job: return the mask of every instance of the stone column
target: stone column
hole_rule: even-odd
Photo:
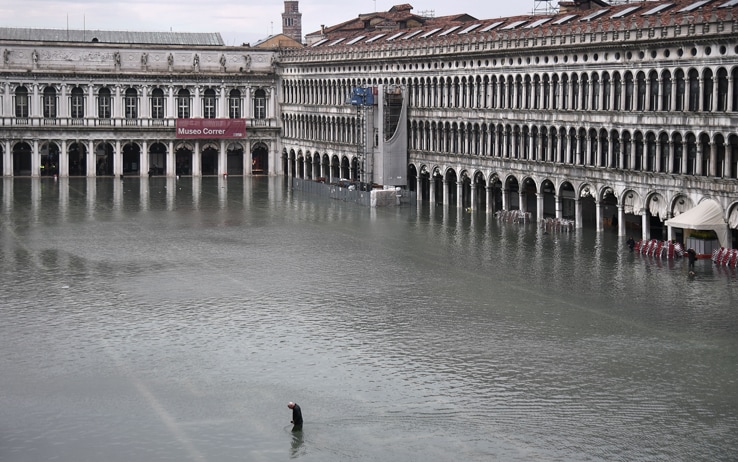
[[[64,84],[59,85],[59,91],[60,95],[59,100],[59,107],[57,113],[57,117],[66,119],[70,117],[69,102],[69,97],[67,93],[69,86],[70,85]],[[67,123],[66,121],[63,123]]]
[[[243,111],[243,118],[249,118],[253,117],[253,111],[252,90],[250,86],[246,86],[243,95],[244,100]],[[303,126],[303,130],[301,130],[300,136],[305,137],[304,128]],[[304,100],[305,91],[301,93],[303,96],[303,104]]]
[[[119,119],[123,117],[123,113],[124,105],[122,100],[121,85],[115,85],[113,94],[111,96],[113,100],[112,103],[112,119]]]
[[[178,114],[176,106],[176,99],[174,93],[174,87],[170,85],[168,88],[167,101],[167,111],[166,118],[177,118],[177,114]]]
[[[245,140],[242,145],[243,149],[243,175],[252,175],[252,169],[251,144],[250,140]],[[313,165],[310,165],[312,169],[316,163],[319,165],[319,159],[315,159],[313,156]],[[315,178],[320,176],[318,173],[317,177],[313,169],[313,177]]]
[[[510,191],[507,189],[503,189],[502,192],[502,210],[509,211],[510,209],[509,195]]]
[[[463,195],[464,183],[463,179],[459,179],[459,181],[457,181],[457,198],[456,202],[457,208],[461,209],[463,206]]]
[[[543,221],[544,217],[544,193],[540,192],[538,192],[537,194],[536,192],[537,206],[537,220],[539,223]]]
[[[731,146],[726,137],[724,144],[724,154],[722,174],[721,177],[724,178],[730,178],[731,170],[730,171],[731,163],[731,151],[730,153]]]
[[[270,119],[275,117],[276,111],[276,101],[275,92],[270,88],[266,88],[265,90],[267,101],[266,107],[267,113],[265,114],[265,118]]]
[[[13,158],[11,150],[11,142],[7,139],[3,141],[3,150],[2,154],[3,158],[3,176],[8,177],[12,177],[14,168],[13,163]]]
[[[3,92],[6,97],[3,100],[2,108],[3,114],[9,116],[13,116],[15,115],[14,111],[12,93],[11,88],[9,82],[5,82],[3,86]]]
[[[84,115],[86,119],[93,119],[97,117],[96,108],[96,100],[94,91],[95,89],[94,85],[90,84],[87,88],[87,97],[85,101],[85,111]]]
[[[220,89],[220,95],[217,110],[217,117],[222,118],[228,118],[229,116],[228,103],[226,87],[223,85],[221,85],[219,91]]]
[[[443,196],[442,203],[444,206],[448,206],[450,201],[450,189],[447,181],[445,177],[443,179],[442,185],[443,191],[442,198]]]
[[[40,175],[41,159],[41,155],[39,151],[39,143],[38,139],[34,139],[32,143],[31,162],[31,177],[39,177]]]
[[[555,217],[558,219],[562,219],[563,217],[562,202],[561,196],[557,194],[555,196]]]
[[[583,226],[582,209],[582,205],[581,200],[578,196],[574,199],[575,203],[575,227],[578,228],[582,228]]]
[[[67,149],[67,140],[61,140],[59,144],[60,144],[60,148],[58,170],[58,177],[69,177],[69,161]]]
[[[624,236],[626,231],[625,224],[625,216],[624,209],[623,205],[619,203],[617,206],[618,214],[618,235],[620,236]]]
[[[688,157],[689,159],[687,146],[684,138],[682,138],[681,143],[682,150],[681,167],[681,174],[686,174],[688,170]]]
[[[421,202],[422,200],[422,176],[420,173],[416,178],[416,202]]]
[[[85,157],[86,172],[86,176],[92,178],[96,176],[96,153],[94,147],[94,140],[88,140],[86,148],[87,150]],[[80,141],[80,145],[82,145],[82,141]]]
[[[596,210],[595,214],[596,224],[596,229],[598,232],[603,230],[604,228],[602,216],[601,203],[600,199],[595,201]]]
[[[494,187],[490,185],[489,185],[485,187],[486,207],[486,213],[490,213],[494,212]]]
[[[220,146],[218,164],[219,169],[221,174],[226,175],[228,171],[227,164],[227,155],[226,144],[225,140],[220,140]]]
[[[519,210],[524,211],[522,212],[527,212],[527,204],[525,192],[519,189],[518,194],[519,206]]]
[[[599,149],[599,141],[597,133],[594,135],[596,136],[594,145],[597,146],[596,154],[595,159],[595,167],[598,167],[602,165],[602,156],[603,154],[601,149]],[[586,159],[592,159],[591,152],[593,144],[588,135],[587,134],[587,139],[586,146],[588,154]]]
[[[726,110],[727,112],[731,112],[737,109],[733,107],[733,94],[734,96],[733,82],[732,73],[728,75],[728,92],[727,97]]]
[[[116,139],[115,143],[113,157],[113,176],[117,177],[123,174],[123,155],[121,141]],[[97,159],[95,159],[95,164],[97,164]]]
[[[650,215],[648,210],[644,210],[642,217],[642,240],[645,241],[650,240]]]
[[[196,140],[194,144],[194,148],[192,154],[192,159],[191,163],[192,167],[192,177],[201,176],[201,152],[200,141]]]
[[[201,95],[202,85],[194,85],[194,97],[192,103],[192,111],[189,117],[196,118],[202,118],[202,106]]]
[[[710,176],[714,178],[718,176],[717,173],[717,149],[715,143],[712,141],[710,141],[709,146],[709,159]],[[698,145],[698,158],[701,153],[701,148],[702,144],[700,142]],[[697,162],[701,169],[701,162]]]
[[[144,176],[148,174],[149,168],[148,142],[145,138],[142,142],[142,146],[139,161],[139,175]]]
[[[670,106],[667,110],[672,110],[672,107],[675,111],[676,110],[677,104],[676,95],[677,97],[677,85],[676,81],[672,75],[671,89]]]
[[[169,140],[168,146],[168,150],[166,156],[166,174],[168,177],[172,177],[176,176],[176,160],[174,148],[174,142]]]
[[[151,106],[149,98],[149,85],[143,85],[140,87],[141,93],[139,104],[139,117],[146,125],[150,125],[150,106]]]
[[[470,203],[469,207],[470,209],[474,209],[477,207],[475,207],[477,202],[478,192],[478,187],[476,183],[472,180],[471,185]]]
[[[435,176],[431,175],[429,183],[429,199],[432,207],[436,204],[436,190],[435,192],[436,186],[436,180]]]

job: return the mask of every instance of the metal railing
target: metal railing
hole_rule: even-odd
[[[162,128],[175,128],[176,119],[168,118],[163,119],[143,118],[128,119],[124,118],[83,118],[61,117],[52,118],[36,117],[23,117],[7,116],[5,117],[0,117],[0,127],[21,127],[25,128],[34,127],[85,127],[89,128],[102,127],[119,127],[124,128],[128,127],[151,128],[161,129]],[[247,128],[274,128],[278,127],[278,119],[247,119]]]

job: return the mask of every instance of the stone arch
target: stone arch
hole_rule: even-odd
[[[243,145],[238,142],[231,142],[226,147],[226,166],[225,170],[228,175],[243,175],[244,171],[244,154],[245,150]]]
[[[180,142],[175,147],[175,155],[176,175],[193,175],[193,157],[194,147],[191,143],[185,142]]]
[[[521,183],[518,179],[514,174],[508,174],[505,179],[504,184],[504,192],[507,197],[507,204],[505,204],[505,210],[521,210],[521,207],[519,195],[519,191],[521,187]]]
[[[130,142],[122,145],[122,162],[123,160],[122,173],[125,175],[140,175],[141,155],[141,146],[135,142]]]
[[[87,146],[81,142],[71,142],[67,148],[67,154],[68,176],[87,176]]]
[[[58,175],[59,171],[59,158],[60,150],[59,146],[56,142],[50,141],[42,144],[39,149],[41,157],[41,170],[40,174],[43,176],[51,176]]]
[[[112,143],[105,141],[98,143],[95,147],[94,156],[95,170],[96,176],[110,176],[114,174],[114,158],[115,150]],[[131,142],[125,143],[121,148],[126,152],[126,146],[130,146]]]
[[[670,211],[670,216],[673,217],[685,212],[694,207],[694,202],[687,196],[682,194],[678,194],[671,200]]]
[[[263,175],[268,174],[270,170],[269,159],[269,148],[264,142],[256,142],[251,149],[251,173],[254,175]]]
[[[155,142],[149,146],[148,158],[149,166],[148,175],[164,175],[167,171],[167,146],[161,142]]]

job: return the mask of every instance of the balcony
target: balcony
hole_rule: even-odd
[[[27,128],[36,127],[42,128],[47,127],[61,128],[66,127],[73,127],[77,128],[84,127],[92,129],[99,127],[130,128],[130,127],[159,129],[166,128],[175,129],[176,119],[170,118],[161,119],[141,118],[132,119],[118,118],[80,118],[62,117],[52,118],[30,117],[12,117],[0,117],[0,127],[4,127],[8,128],[19,127]],[[278,120],[274,118],[262,119],[252,119],[247,119],[247,130],[251,128],[279,128]]]

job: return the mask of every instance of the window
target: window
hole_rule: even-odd
[[[126,90],[124,97],[125,117],[127,119],[136,119],[138,114],[138,97],[137,92],[134,88],[130,88]]]
[[[29,117],[29,97],[27,88],[23,86],[18,86],[15,92],[15,116],[18,117],[25,118]]]
[[[84,102],[85,104],[84,94],[83,90],[79,87],[74,87],[71,92],[70,105],[71,117],[76,119],[80,119],[84,117]]]
[[[215,90],[211,89],[205,90],[203,98],[203,118],[210,119],[216,118],[216,113],[217,109],[216,104],[216,95]]]
[[[613,78],[613,91],[614,105],[613,110],[618,111],[622,110],[621,98],[623,93],[622,79],[619,73],[616,73]]]
[[[634,86],[634,79],[632,73],[629,72],[625,74],[625,104],[624,111],[632,111],[634,108],[633,104],[634,98],[633,100],[635,84]]]
[[[154,119],[163,119],[165,116],[165,101],[163,89],[157,88],[152,91],[151,96],[151,117]]]
[[[610,19],[616,19],[624,17],[642,7],[638,6],[633,6],[625,9],[611,16]]]
[[[681,69],[676,72],[676,94],[675,109],[678,111],[684,111],[685,109],[686,86],[686,82],[684,73]]]
[[[552,23],[554,25],[561,25],[569,21],[577,16],[578,15],[572,14],[570,15],[565,16],[561,18],[560,18]]]
[[[580,19],[581,22],[591,21],[596,18],[610,10],[606,9],[602,9],[588,15]]]
[[[662,4],[655,7],[643,13],[642,16],[647,16],[655,14],[673,6],[674,6],[674,3],[665,3],[667,4]]]
[[[108,88],[101,88],[98,93],[98,118],[103,119],[110,119],[112,114],[112,106],[111,93]]]
[[[57,114],[56,113],[56,90],[52,87],[45,87],[43,94],[43,118],[55,118]]]
[[[183,89],[178,92],[177,97],[177,118],[190,118],[190,95],[189,90]]]
[[[241,94],[239,90],[234,89],[230,92],[229,97],[229,118],[242,118],[242,111]]]
[[[266,94],[263,89],[259,89],[254,92],[254,119],[266,119]]]

